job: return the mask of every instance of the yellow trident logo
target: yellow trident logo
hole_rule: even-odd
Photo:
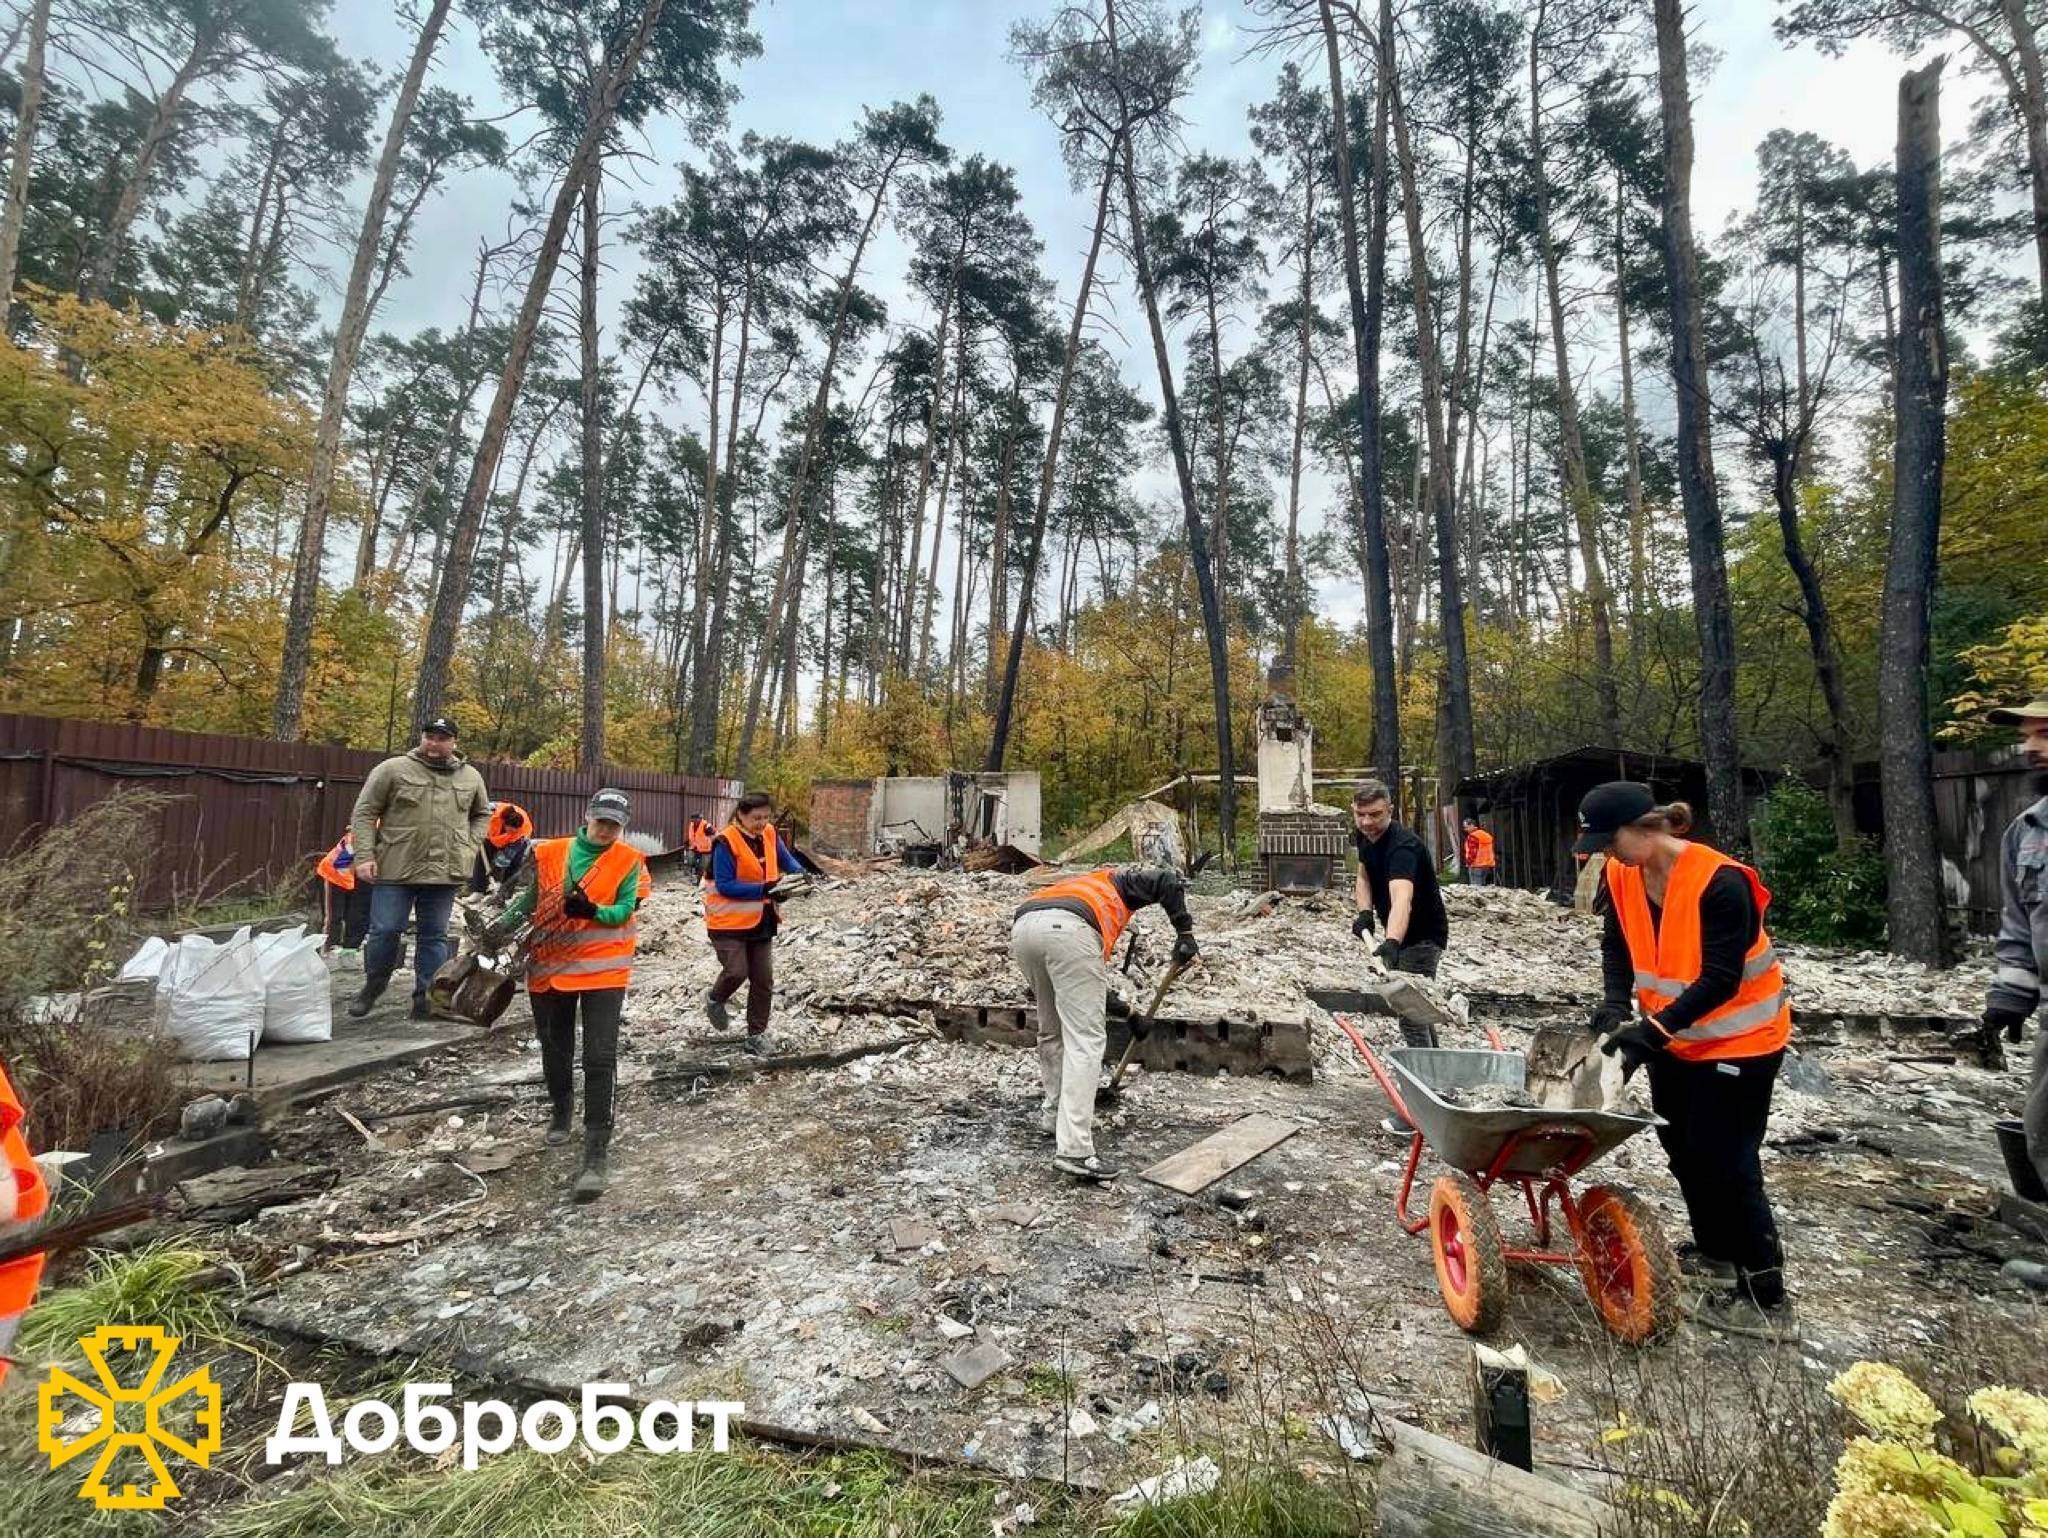
[[[101,1510],[160,1510],[181,1492],[163,1457],[167,1450],[204,1469],[222,1444],[221,1392],[209,1369],[201,1367],[165,1387],[163,1381],[181,1340],[154,1326],[103,1326],[78,1342],[95,1371],[97,1385],[86,1383],[62,1368],[53,1368],[38,1392],[38,1446],[56,1469],[94,1448],[101,1449],[78,1493]],[[124,1449],[138,1454],[152,1475],[148,1485],[108,1482],[116,1460]],[[167,1428],[166,1420],[181,1401],[189,1400],[194,1432],[190,1440]],[[67,1440],[59,1436],[60,1427],[84,1409],[97,1412],[93,1428]],[[141,1372],[130,1385],[108,1360],[109,1349],[119,1347],[127,1363],[142,1362]],[[119,1421],[121,1406],[141,1406],[142,1429],[123,1428]],[[62,1405],[67,1396],[80,1402],[68,1411]]]

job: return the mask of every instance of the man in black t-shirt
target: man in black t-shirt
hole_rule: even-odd
[[[1373,931],[1375,914],[1385,934],[1377,953],[1391,970],[1434,977],[1448,936],[1447,918],[1430,852],[1415,832],[1394,823],[1391,797],[1385,783],[1369,779],[1358,786],[1353,795],[1354,841],[1360,863],[1354,891],[1358,909],[1352,932],[1363,940]]]

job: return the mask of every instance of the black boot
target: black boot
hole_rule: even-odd
[[[368,1015],[390,983],[390,973],[382,976],[366,975],[362,986],[346,1007],[348,1017],[360,1019]]]
[[[580,1204],[595,1202],[608,1187],[608,1146],[611,1134],[610,1127],[585,1126],[583,1164],[572,1187],[573,1200]]]
[[[573,1093],[552,1098],[551,1116],[545,1135],[545,1145],[552,1147],[563,1146],[570,1141],[571,1136],[573,1109]]]
[[[549,1024],[537,1026],[536,1034],[541,1048],[543,1074],[551,1105],[551,1118],[545,1134],[545,1143],[549,1146],[561,1146],[570,1142],[574,1101],[573,1062],[572,1058],[573,1038],[571,1034]]]

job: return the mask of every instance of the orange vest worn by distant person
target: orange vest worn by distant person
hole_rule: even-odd
[[[1057,882],[1038,891],[1032,900],[1037,903],[1049,900],[1079,900],[1087,906],[1101,935],[1105,960],[1111,957],[1118,939],[1132,917],[1132,911],[1119,892],[1109,871],[1105,869],[1087,873]]]
[[[316,872],[323,881],[343,891],[353,890],[357,880],[352,864],[344,867],[338,863],[341,856],[348,854],[352,859],[352,833],[345,832],[337,843],[317,864]]]
[[[1475,829],[1466,836],[1464,851],[1464,864],[1471,869],[1491,869],[1496,865],[1494,837],[1483,829]]]
[[[28,1148],[22,1129],[25,1111],[4,1071],[0,1068],[0,1178],[11,1179],[15,1188],[15,1218],[23,1224],[41,1218],[48,1206],[48,1187]],[[6,1360],[18,1323],[33,1301],[45,1258],[39,1253],[0,1265],[0,1382],[7,1376]]]
[[[513,803],[503,801],[496,803],[486,834],[486,844],[495,849],[501,849],[532,833],[533,827],[531,817],[524,809]]]
[[[1741,984],[1732,999],[1671,1037],[1672,1056],[1693,1062],[1762,1056],[1784,1048],[1790,1036],[1790,1009],[1780,965],[1762,919],[1772,897],[1754,870],[1703,844],[1688,842],[1668,879],[1660,924],[1653,928],[1642,869],[1609,859],[1604,870],[1609,892],[1631,956],[1637,997],[1645,1013],[1656,1016],[1699,978],[1703,957],[1699,901],[1710,879],[1724,867],[1734,866],[1749,880],[1759,917],[1759,934],[1746,956]]]
[[[687,847],[699,856],[711,854],[713,846],[713,836],[711,826],[707,820],[701,817],[692,817],[686,835]]]
[[[537,878],[536,925],[529,939],[528,984],[529,993],[592,991],[628,987],[637,943],[638,913],[621,926],[606,926],[589,919],[571,917],[561,910],[572,837],[539,841],[532,846]],[[643,900],[653,887],[640,852],[622,841],[609,845],[582,878],[581,888],[592,903],[602,908],[619,900],[632,882]]]
[[[727,898],[718,892],[708,863],[701,883],[706,925],[711,933],[752,931],[762,920],[769,906],[767,899],[754,900]],[[771,886],[780,879],[778,834],[773,824],[765,824],[759,833],[764,855],[756,857],[737,824],[729,824],[720,835],[733,853],[738,880]]]

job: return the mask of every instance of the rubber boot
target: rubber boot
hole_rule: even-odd
[[[537,1027],[536,1033],[541,1049],[543,1073],[551,1105],[551,1117],[545,1135],[545,1145],[555,1147],[566,1145],[571,1140],[574,1099],[573,1062],[573,1035],[564,1040],[564,1033],[545,1027]]]
[[[608,1146],[611,1134],[611,1128],[585,1126],[583,1162],[572,1188],[573,1200],[580,1204],[595,1202],[608,1187]]]
[[[366,975],[362,986],[347,1006],[346,1012],[350,1018],[361,1019],[369,1014],[390,983],[390,974],[379,977]]]
[[[566,1145],[572,1137],[573,1094],[552,1097],[551,1116],[544,1139],[546,1146],[555,1147]]]

